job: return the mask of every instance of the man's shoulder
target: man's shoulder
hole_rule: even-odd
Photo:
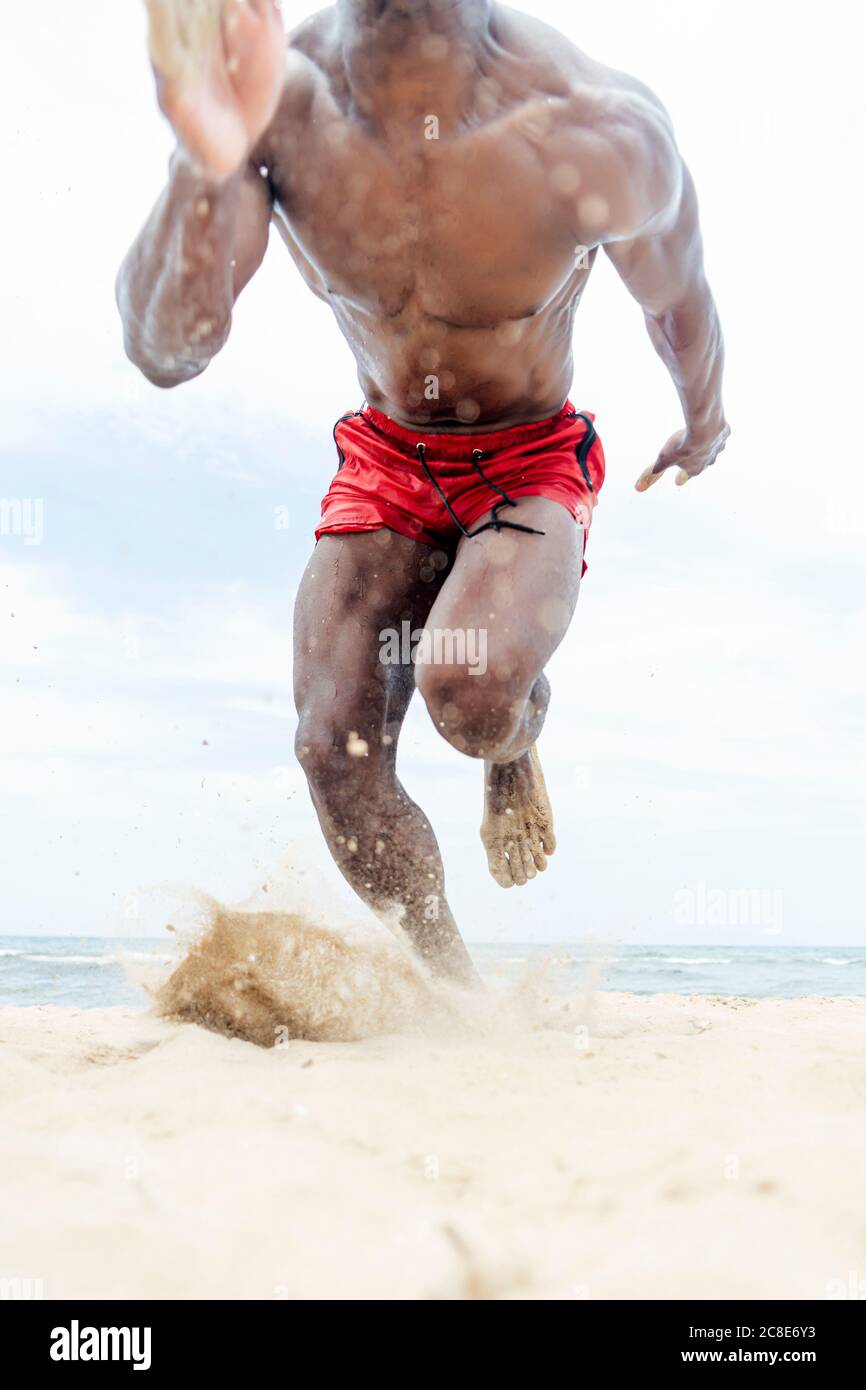
[[[654,92],[639,78],[600,62],[579,48],[560,31],[536,17],[502,5],[496,5],[492,13],[492,26],[496,39],[508,53],[537,68],[540,83],[549,85],[553,94],[562,95],[571,116],[598,131],[622,129],[653,133],[661,129],[671,133],[670,120],[662,103]]]
[[[287,34],[285,82],[282,97],[273,119],[261,142],[258,152],[267,160],[268,152],[299,135],[305,128],[318,96],[332,87],[338,64],[339,46],[336,40],[336,8],[332,6],[305,19]]]
[[[340,53],[337,10],[334,4],[302,20],[288,35],[289,60],[298,74],[305,72],[312,81],[317,74],[326,76],[334,67]]]
[[[658,97],[642,80],[591,58],[555,29],[532,16],[497,5],[493,15],[501,45],[537,70],[532,86],[550,96],[559,116],[546,143],[547,153],[564,169],[574,169],[574,179],[580,178],[579,207],[582,203],[587,213],[586,237],[604,240],[630,235],[662,218],[677,201],[682,169],[669,116]],[[592,226],[593,210],[600,220]]]

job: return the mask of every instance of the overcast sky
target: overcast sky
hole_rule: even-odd
[[[417,702],[402,744],[402,776],[440,832],[453,904],[469,940],[866,944],[862,901],[864,644],[863,207],[862,6],[629,0],[591,7],[541,0],[529,6],[596,57],[641,76],[667,103],[701,198],[708,267],[727,337],[729,449],[711,474],[678,491],[669,479],[641,497],[632,483],[680,421],[674,392],[645,335],[639,309],[600,259],[577,320],[574,401],[596,412],[609,463],[574,627],[550,668],[554,702],[541,746],[561,845],[547,875],[506,894],[489,879],[480,843],[481,769],[439,741]],[[301,776],[291,761],[290,628],[294,592],[334,463],[332,421],[360,402],[353,363],[327,308],[308,294],[277,237],[238,310],[230,345],[200,380],[170,394],[152,389],[124,359],[113,298],[114,271],[160,188],[172,140],[154,105],[140,2],[48,0],[15,9],[0,62],[4,187],[0,354],[0,498],[42,501],[44,537],[0,536],[2,594],[3,933],[127,933],[137,928],[122,906],[147,885],[170,882],[241,900],[268,874],[289,885],[298,868],[351,903],[323,848]],[[724,903],[750,888],[772,906],[742,926],[684,921],[683,891]],[[290,507],[289,530],[274,527],[274,508]],[[310,11],[285,4],[290,25]]]

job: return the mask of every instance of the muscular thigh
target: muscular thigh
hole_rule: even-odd
[[[447,572],[446,555],[385,529],[374,532],[322,536],[302,577],[295,608],[294,639],[294,698],[302,721],[306,718],[329,722],[336,735],[354,732],[378,748],[383,734],[389,734],[393,748],[415,684],[412,664],[382,660],[384,631],[393,630],[399,635],[404,621],[410,629],[422,627]]]
[[[461,541],[454,564],[427,620],[429,631],[465,630],[485,634],[488,672],[496,679],[512,681],[516,693],[528,693],[568,629],[577,601],[582,563],[584,534],[563,505],[540,497],[527,497],[501,513],[501,517],[543,531],[545,535],[533,535],[508,529],[487,532]]]

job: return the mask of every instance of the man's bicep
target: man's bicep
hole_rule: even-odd
[[[676,306],[694,287],[702,274],[703,254],[695,189],[689,172],[680,159],[680,174],[677,198],[658,229],[639,233],[635,237],[606,242],[604,249],[630,292],[649,316],[658,317]]]
[[[267,248],[273,201],[269,179],[258,168],[250,163],[243,174],[240,188],[233,262],[233,289],[235,300],[261,265]]]

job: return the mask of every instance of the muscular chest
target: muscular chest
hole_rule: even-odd
[[[502,121],[448,140],[437,138],[436,126],[419,118],[416,131],[393,142],[377,140],[346,119],[322,119],[309,125],[303,156],[296,164],[276,153],[274,172],[285,236],[304,274],[318,293],[382,318],[414,312],[471,328],[533,314],[549,301],[574,270],[574,245],[560,202],[554,196],[544,158],[517,121]]]

